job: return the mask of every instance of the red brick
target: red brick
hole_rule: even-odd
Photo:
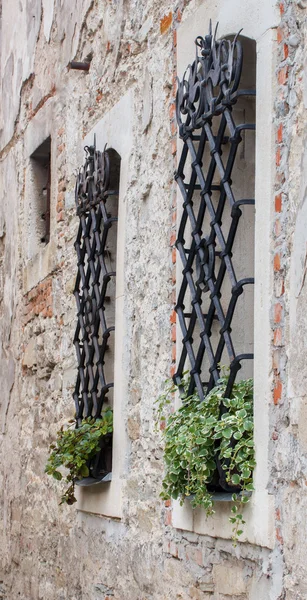
[[[172,208],[173,210],[177,208],[177,191],[175,188],[172,196]],[[176,222],[175,223],[176,225]]]
[[[51,318],[53,315],[53,311],[51,306],[50,306],[48,307],[47,308],[47,317]]]
[[[170,377],[173,377],[175,375],[176,369],[176,365],[172,365],[170,369]]]
[[[63,143],[59,145],[58,146],[57,148],[58,154],[61,154],[63,151],[65,147],[65,144]]]
[[[175,342],[172,346],[172,350],[171,354],[172,360],[174,363],[176,360],[176,346]]]
[[[173,31],[173,45],[175,49],[177,45],[177,32],[175,28]]]
[[[171,507],[171,500],[169,499],[170,500],[166,500],[164,503],[165,507],[167,508]]]
[[[274,260],[274,269],[275,271],[279,271],[280,269],[280,255],[278,252],[276,255],[275,253]]]
[[[280,85],[285,85],[286,81],[287,83],[288,75],[288,66],[285,66],[281,68],[278,73],[278,81]]]
[[[283,544],[283,538],[281,534],[280,528],[278,528],[280,527],[276,528],[276,537],[278,541],[279,541],[282,546]]]
[[[173,324],[177,323],[176,322],[177,315],[175,311],[173,310],[170,317],[170,322]]]
[[[165,525],[168,526],[172,525],[172,513],[169,509],[167,512],[166,510],[165,519]]]
[[[176,340],[176,325],[172,325],[171,332],[171,339],[174,343]]]
[[[283,2],[280,2],[279,6],[280,12],[281,17],[283,15],[285,11]]]
[[[178,84],[177,80],[177,76],[176,72],[174,72],[172,78],[172,88],[174,96],[176,96],[177,88],[177,84]]]
[[[170,240],[170,245],[173,246],[174,246],[174,245],[176,241],[176,231],[172,231],[171,233]]]
[[[282,142],[283,136],[283,125],[281,122],[278,127],[277,134],[277,142],[280,143]]]
[[[64,220],[64,216],[63,211],[59,211],[61,212],[57,213],[56,218],[57,222],[60,222]]]
[[[276,281],[275,282],[275,296],[279,298],[284,295],[285,289],[284,280],[280,278]]]
[[[282,384],[280,380],[278,378],[275,383],[273,396],[274,398],[274,403],[276,406],[279,402],[281,398],[282,394]]]
[[[274,307],[274,322],[276,323],[280,323],[282,318],[282,314],[283,308],[281,304],[280,303],[276,303]]]
[[[275,211],[277,212],[281,212],[282,208],[282,198],[281,194],[277,194],[279,195],[275,196]]]
[[[172,263],[174,264],[176,263],[177,253],[176,248],[173,248],[172,253]]]
[[[277,29],[277,42],[280,43],[282,42],[283,38],[283,32],[281,28],[279,26]]]
[[[175,104],[173,101],[170,105],[169,110],[169,115],[171,120],[175,118]]]
[[[172,21],[172,12],[171,12],[166,15],[160,20],[160,32],[162,35],[166,33],[169,29],[171,27]]]
[[[281,346],[282,344],[282,330],[279,328],[277,328],[274,332],[274,345],[277,346]]]
[[[283,49],[283,51],[284,59],[288,58],[289,52],[289,48],[287,44],[284,44]]]
[[[172,139],[171,146],[171,152],[173,156],[176,155],[177,149],[177,142],[175,138],[173,141]]]
[[[171,123],[171,135],[174,136],[176,135],[177,131],[177,124],[175,120],[172,120]]]
[[[280,166],[281,156],[281,151],[279,147],[278,146],[276,153],[276,165],[277,167]]]

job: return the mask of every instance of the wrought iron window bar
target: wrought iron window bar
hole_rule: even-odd
[[[227,350],[230,371],[225,397],[230,397],[233,385],[243,361],[252,361],[253,353],[236,354],[232,330],[232,324],[239,296],[244,292],[245,287],[254,284],[254,277],[237,278],[232,258],[232,251],[241,216],[245,206],[255,204],[255,200],[250,198],[236,199],[231,178],[238,150],[245,131],[255,130],[255,123],[236,123],[233,112],[234,105],[242,98],[255,95],[255,90],[239,89],[243,60],[243,52],[241,43],[237,35],[233,40],[225,39],[218,40],[210,25],[209,35],[195,39],[196,58],[186,71],[178,86],[176,101],[176,113],[179,132],[183,145],[175,177],[183,199],[183,209],[177,236],[176,245],[183,266],[181,282],[177,299],[176,310],[182,334],[182,349],[174,379],[175,383],[180,386],[189,361],[190,377],[189,395],[196,389],[201,401],[205,401],[206,396],[220,379],[220,365],[223,354]],[[226,482],[217,457],[217,477],[211,491],[234,491]],[[227,308],[221,291],[225,276],[229,278],[231,290]],[[232,220],[226,235],[222,220],[227,206]],[[220,328],[217,346],[213,346],[211,336],[217,322]],[[201,304],[209,297],[209,308],[204,312]],[[222,157],[226,144],[229,149],[225,164]],[[203,373],[205,356],[209,364],[208,373]],[[210,231],[206,236],[203,232],[205,220]],[[218,196],[217,201],[212,198],[213,193]]]
[[[78,268],[74,292],[77,309],[77,323],[74,340],[78,366],[77,379],[73,395],[76,409],[76,426],[80,425],[84,418],[92,417],[96,419],[100,419],[103,407],[108,401],[108,395],[115,382],[107,380],[105,369],[110,338],[115,332],[115,323],[107,323],[105,307],[108,300],[108,287],[112,279],[115,280],[116,272],[111,270],[106,259],[108,255],[108,240],[111,231],[118,219],[116,215],[112,215],[108,203],[108,197],[119,193],[109,189],[110,179],[110,156],[108,150],[98,151],[95,145],[85,147],[86,159],[77,176],[75,192],[76,212],[79,218],[79,226],[75,246]],[[112,434],[102,439],[101,450],[89,464],[90,476],[77,484],[88,485],[102,481],[109,481],[112,468]]]

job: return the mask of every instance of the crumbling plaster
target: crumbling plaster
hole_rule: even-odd
[[[266,360],[274,359],[274,372],[283,383],[283,398],[269,407],[269,490],[276,500],[274,550],[246,543],[233,548],[230,541],[173,528],[170,508],[162,504],[159,495],[163,469],[160,442],[154,429],[153,403],[169,370],[171,349],[169,317],[173,303],[170,240],[172,202],[175,194],[169,111],[173,96],[176,30],[182,14],[187,23],[201,3],[197,0],[166,5],[156,0],[53,2],[2,0],[1,32],[0,195],[0,270],[4,264],[5,278],[0,306],[0,382],[1,386],[0,475],[0,549],[0,595],[6,600],[94,600],[98,599],[133,600],[231,600],[302,600],[306,597],[305,568],[306,461],[305,336],[304,222],[305,184],[304,175],[306,94],[303,58],[306,47],[306,12],[302,2],[257,2],[274,11],[274,24],[283,32],[274,59],[278,73],[287,66],[288,80],[280,75],[272,117],[275,126],[282,120],[284,136],[276,172],[276,194],[283,193],[283,212],[269,223],[272,246],[282,250],[282,270],[275,273],[274,292],[278,299],[285,288],[282,345],[271,347]],[[76,260],[73,245],[77,224],[73,206],[74,172],[81,160],[82,140],[130,88],[134,99],[133,142],[129,162],[126,202],[125,308],[128,325],[124,347],[127,364],[127,395],[122,417],[129,438],[121,520],[112,519],[58,506],[59,490],[43,473],[48,447],[61,423],[73,414],[72,392],[75,376],[75,359],[72,343],[75,321],[75,308],[72,293]],[[26,141],[34,121],[44,114],[53,139],[53,262],[42,275],[38,262],[36,278],[25,280],[28,259],[23,249],[26,215]],[[92,58],[89,74],[67,70],[68,61]],[[160,30],[161,18],[172,12],[169,28]],[[275,330],[273,296],[270,303],[272,335]],[[222,14],[229,10],[229,0],[224,0]],[[251,29],[259,17],[251,12]],[[54,109],[48,116],[47,104],[53,103]],[[273,277],[273,251],[269,267]],[[282,219],[281,234],[275,224]],[[248,11],[249,1],[245,0],[243,9]]]

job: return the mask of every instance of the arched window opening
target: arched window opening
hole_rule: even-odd
[[[253,377],[254,315],[254,289],[255,171],[255,111],[256,49],[254,41],[242,36],[231,36],[218,41],[211,32],[205,38],[196,38],[196,59],[188,68],[178,86],[176,109],[182,148],[176,178],[183,199],[182,212],[176,244],[180,256],[182,276],[178,291],[176,310],[182,335],[182,344],[174,380],[180,387],[185,371],[189,371],[191,376],[189,394],[196,388],[200,399],[204,399],[220,378],[221,365],[229,368],[229,377],[225,396],[229,397],[236,378]],[[217,489],[229,490],[222,472]]]

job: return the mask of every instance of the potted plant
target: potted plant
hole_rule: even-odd
[[[111,443],[113,427],[113,411],[109,406],[102,411],[101,418],[97,419],[89,418],[85,419],[79,427],[75,427],[75,421],[70,421],[67,428],[63,427],[58,431],[56,441],[50,445],[50,454],[46,465],[45,472],[59,481],[63,479],[62,467],[69,470],[64,475],[64,481],[69,485],[61,498],[61,504],[66,503],[70,505],[76,502],[75,493],[75,484],[90,476],[93,480],[101,478],[107,474],[111,468],[110,462],[111,456]]]
[[[164,450],[165,474],[162,485],[163,489],[161,495],[164,500],[179,498],[181,503],[189,496],[193,507],[203,506],[208,517],[214,512],[214,503],[213,496],[215,483],[222,475],[229,491],[233,490],[230,520],[233,525],[233,537],[234,543],[243,532],[242,527],[244,523],[241,509],[243,504],[247,503],[253,489],[253,471],[255,466],[253,432],[253,379],[242,380],[234,384],[230,398],[224,398],[228,377],[224,375],[201,403],[196,389],[191,396],[187,394],[190,380],[186,378],[183,382],[181,397],[181,406],[173,413],[166,415],[166,408],[173,400],[173,393],[179,389],[173,382],[167,381],[164,393],[158,399],[157,422],[165,421],[162,431],[164,436]]]

